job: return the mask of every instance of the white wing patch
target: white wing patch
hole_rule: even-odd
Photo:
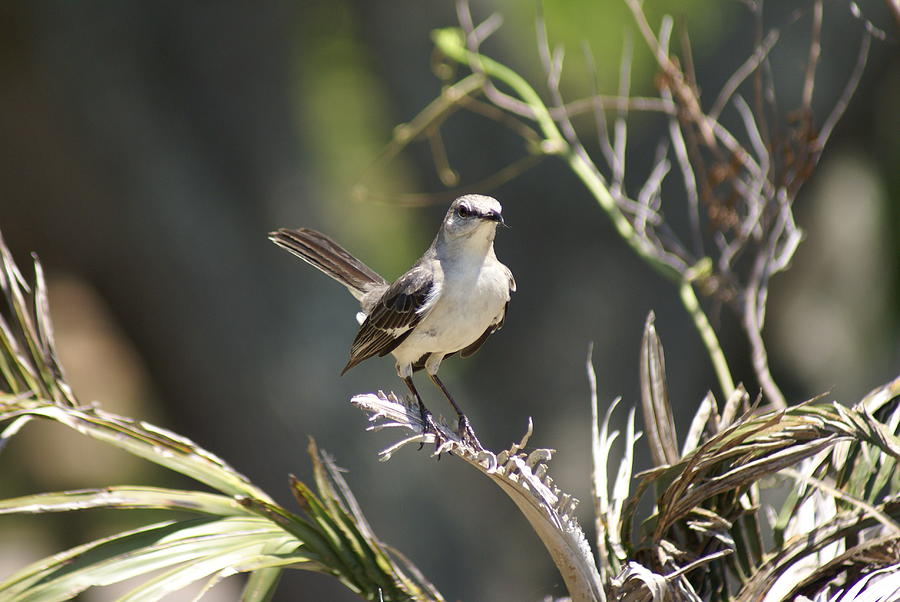
[[[417,314],[424,316],[430,311],[440,297],[443,284],[434,283],[426,297],[424,303],[416,311]]]

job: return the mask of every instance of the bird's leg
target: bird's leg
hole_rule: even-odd
[[[479,451],[483,451],[484,449],[477,438],[467,418],[450,394],[448,390],[436,374],[429,374],[430,378],[441,390],[458,415],[458,425],[457,432],[464,442]]]
[[[431,413],[424,404],[418,392],[415,387],[411,377],[401,377],[416,399],[418,403],[421,419],[424,425],[424,432],[433,434],[435,438],[435,444],[436,448],[440,448],[446,440],[440,432],[435,422]],[[424,442],[418,447],[421,451]]]

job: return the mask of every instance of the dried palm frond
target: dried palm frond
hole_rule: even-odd
[[[535,531],[550,554],[566,583],[570,595],[575,601],[606,600],[599,574],[586,538],[573,515],[579,501],[557,488],[548,472],[553,450],[536,448],[528,453],[523,451],[532,433],[531,420],[521,441],[498,453],[475,449],[469,445],[454,431],[438,421],[444,443],[435,450],[435,454],[450,452],[489,478],[514,502]],[[392,393],[387,395],[380,391],[376,394],[357,395],[350,402],[370,415],[370,430],[398,428],[410,431],[410,435],[380,452],[382,460],[388,460],[397,450],[410,443],[434,443],[434,435],[426,430],[417,404],[411,399],[398,397]]]
[[[675,463],[663,464],[637,475],[636,493],[627,501],[619,523],[603,528],[621,530],[613,541],[624,542],[624,555],[631,560],[612,581],[618,595],[638,599],[659,599],[658,588],[666,599],[687,600],[703,599],[758,600],[779,590],[788,600],[835,590],[834,584],[874,583],[874,572],[884,578],[900,560],[900,504],[892,470],[898,457],[900,414],[900,378],[867,395],[854,409],[817,398],[785,410],[760,412],[750,409],[732,421],[717,421],[705,400],[691,428],[692,443]],[[655,388],[652,407],[645,406],[645,421],[660,429],[657,417],[670,414],[664,383],[662,351],[651,317],[645,326],[644,355],[652,364],[643,369],[643,389]],[[798,480],[780,515],[769,530],[759,498],[760,483],[772,483],[775,476]],[[639,503],[651,490],[655,510],[641,525],[636,543],[632,544],[632,525]],[[775,547],[765,548],[770,539]]]

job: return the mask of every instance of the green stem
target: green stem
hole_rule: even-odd
[[[609,216],[619,234],[639,256],[653,268],[678,286],[681,300],[692,319],[706,347],[725,397],[730,396],[734,389],[733,381],[725,358],[715,333],[694,292],[690,279],[675,267],[659,259],[653,246],[646,240],[638,236],[631,223],[622,212],[607,188],[594,164],[580,154],[575,152],[560,131],[543,101],[531,85],[516,72],[502,64],[480,54],[471,52],[466,48],[462,32],[456,28],[438,29],[433,34],[433,40],[438,49],[450,58],[505,83],[532,110],[534,118],[545,138],[541,146],[545,153],[560,155],[585,185],[601,207]]]
[[[718,341],[716,334],[703,310],[695,293],[692,284],[689,280],[683,280],[679,286],[679,294],[685,308],[694,322],[695,327],[700,335],[709,355],[725,398],[730,397],[735,388],[725,356]]]
[[[660,273],[676,283],[682,280],[682,274],[670,265],[659,260],[649,242],[639,237],[626,216],[622,213],[593,164],[574,151],[560,131],[543,101],[531,85],[515,71],[483,55],[471,52],[465,47],[462,33],[456,28],[438,29],[433,34],[433,39],[439,50],[449,57],[508,85],[531,110],[545,138],[541,146],[545,153],[561,155],[585,185],[611,219],[620,236],[648,263]]]

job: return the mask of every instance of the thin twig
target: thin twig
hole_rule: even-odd
[[[432,126],[426,131],[430,149],[436,172],[442,184],[447,187],[456,186],[459,180],[459,175],[450,165],[443,139],[438,126]]]
[[[769,65],[768,52],[762,57],[761,66],[753,71],[754,114],[764,142],[769,147],[771,140],[771,135],[766,117],[764,98],[764,73]],[[763,29],[762,0],[758,2],[747,2],[754,21],[754,34],[756,47],[760,48],[763,43]],[[768,94],[768,84],[765,92]],[[771,83],[767,80],[767,84]]]
[[[699,205],[696,184],[684,143],[678,119],[674,117],[669,120],[669,129],[677,159],[682,172],[688,201],[688,211],[694,249],[697,257],[701,257],[703,253],[702,233],[700,228]],[[660,43],[664,51],[668,53],[670,37],[673,23],[670,17],[663,20],[660,33]],[[672,96],[669,87],[664,87],[661,94],[666,101],[671,102]],[[685,30],[681,41],[689,54],[690,44]]]
[[[639,206],[643,208],[642,212],[636,216],[635,225],[636,230],[641,233],[646,233],[647,216],[658,215],[656,208],[651,204],[654,199],[660,199],[660,188],[665,177],[668,173],[671,167],[671,163],[666,159],[664,154],[660,157],[658,152],[658,156],[654,162],[654,167],[640,191],[637,199]]]
[[[669,120],[669,136],[672,142],[672,147],[682,175],[687,198],[689,219],[693,244],[693,252],[697,258],[704,256],[704,247],[701,227],[699,205],[699,197],[694,170],[689,157],[679,122],[673,115]]]
[[[752,74],[757,73],[760,65],[767,57],[778,40],[780,33],[776,30],[772,30],[758,46],[754,52],[729,78],[723,86],[720,92],[708,114],[711,119],[717,120],[731,97],[742,83]]]
[[[745,307],[743,313],[743,325],[751,346],[751,353],[752,361],[760,386],[770,403],[777,409],[782,409],[787,407],[786,399],[774,380],[769,369],[768,357],[757,318],[757,311],[755,291],[748,289],[745,293]]]
[[[685,81],[684,74],[676,67],[655,37],[638,0],[625,0],[641,33],[658,64],[665,74],[674,94],[678,99],[686,114],[698,127],[702,137],[707,146],[711,147],[715,146],[715,137],[711,122],[701,110],[699,101],[693,89]]]
[[[480,43],[484,40],[476,35],[469,5],[467,0],[456,0],[457,16],[462,29],[465,34],[465,46],[469,51],[469,67],[476,73],[482,73],[483,69],[480,63],[481,55],[479,51]],[[536,118],[529,109],[528,103],[515,98],[497,89],[489,78],[485,82],[485,94],[494,104],[512,113],[528,118]]]
[[[863,36],[856,62],[854,69],[840,97],[829,115],[824,122],[817,137],[812,144],[816,153],[821,153],[837,123],[841,118],[846,110],[859,84],[866,65],[872,36],[867,30]]]
[[[630,97],[623,97],[616,95],[608,95],[596,94],[590,97],[571,101],[560,107],[551,108],[551,115],[558,120],[562,119],[564,115],[571,117],[598,110],[603,110],[659,112],[671,115],[675,114],[675,105],[660,98],[634,96]]]
[[[594,111],[595,123],[597,129],[600,149],[608,165],[611,171],[616,160],[615,155],[610,142],[609,131],[606,114],[599,105],[594,105]],[[596,99],[599,86],[598,77],[593,55],[586,41],[584,47],[584,52],[589,71],[591,75],[591,84],[593,88],[594,96]]]
[[[429,193],[397,193],[383,194],[375,192],[362,186],[357,186],[354,190],[354,199],[375,204],[402,207],[422,207],[447,202],[473,190],[488,192],[512,180],[533,167],[546,157],[542,154],[528,154],[485,177],[456,188]]]
[[[472,74],[449,86],[444,88],[439,96],[432,101],[417,115],[408,123],[399,125],[394,128],[393,137],[382,151],[367,168],[363,173],[355,187],[354,194],[357,198],[363,198],[369,193],[365,183],[368,179],[369,174],[378,173],[386,165],[399,155],[408,144],[422,135],[430,128],[441,123],[460,108],[460,100],[482,89],[485,79],[482,74]]]
[[[472,112],[488,118],[505,127],[526,141],[527,145],[533,149],[540,149],[541,136],[529,125],[514,115],[499,108],[472,95],[460,97],[459,102],[460,106]]]
[[[754,115],[750,107],[742,97],[737,95],[734,102],[737,110],[741,117],[752,146],[758,158],[761,179],[764,183],[762,188],[766,191],[766,196],[771,197],[771,187],[769,173],[771,166],[771,159],[769,151],[764,142]]]
[[[627,107],[619,107],[617,111],[617,115],[614,124],[614,131],[613,148],[616,159],[613,166],[612,183],[612,192],[614,196],[620,196],[624,194],[625,155],[627,137],[627,118],[628,114]],[[630,78],[632,55],[632,46],[630,36],[626,36],[620,63],[618,96],[624,97],[629,95],[630,87]]]
[[[805,73],[801,104],[805,119],[811,120],[811,108],[815,79],[815,72],[821,52],[821,32],[823,13],[823,5],[822,0],[816,0],[814,4],[813,12],[811,38],[809,52],[809,56]]]

